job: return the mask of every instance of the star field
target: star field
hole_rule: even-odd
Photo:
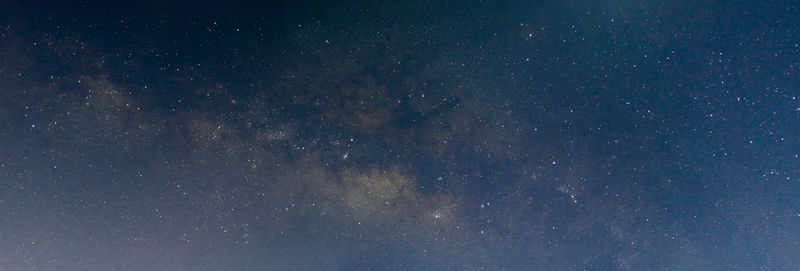
[[[800,45],[800,6],[790,2],[538,1],[497,1],[297,2],[215,1],[183,2],[10,1],[0,5],[0,270],[800,270]]]

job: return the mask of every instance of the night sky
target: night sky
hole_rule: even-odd
[[[788,1],[361,1],[182,1],[12,1],[0,1],[0,270],[800,270],[800,3]]]

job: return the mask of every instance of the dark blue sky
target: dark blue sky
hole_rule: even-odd
[[[790,2],[756,1],[475,1],[319,2],[201,1],[195,2],[9,1],[0,5],[0,270],[800,270],[800,19],[800,6]]]

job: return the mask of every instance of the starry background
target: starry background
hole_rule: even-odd
[[[5,1],[0,4],[0,270],[706,270],[800,270],[800,28],[800,5],[774,1],[614,1],[310,1],[306,2],[218,1]]]

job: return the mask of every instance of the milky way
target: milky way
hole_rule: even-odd
[[[766,270],[800,270],[800,86],[797,79],[800,57],[799,7],[795,4],[755,3],[463,1],[310,3],[228,1],[99,3],[89,1],[52,3],[9,1],[0,7],[0,270]]]

